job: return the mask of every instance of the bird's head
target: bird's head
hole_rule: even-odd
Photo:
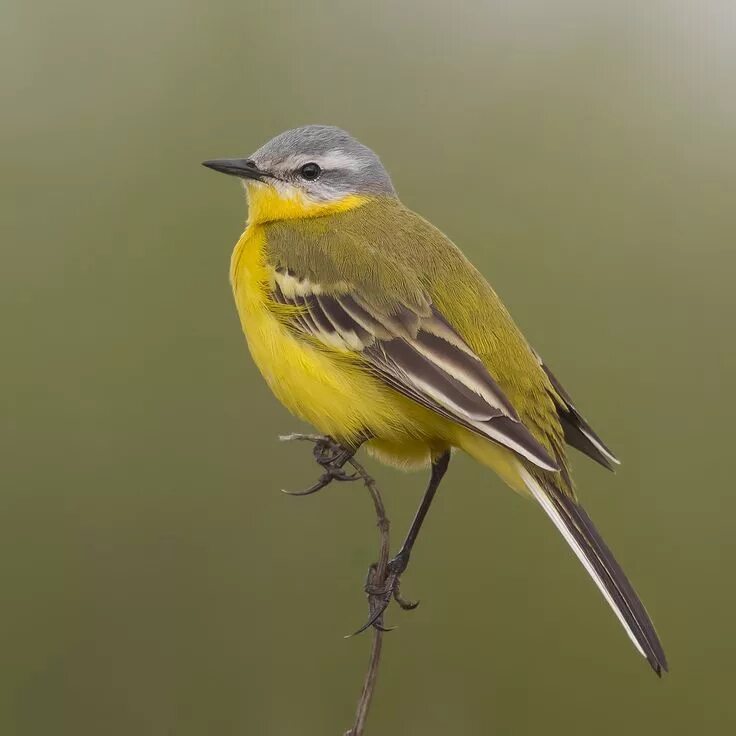
[[[259,222],[317,216],[351,209],[371,198],[381,196],[396,197],[389,175],[377,155],[343,130],[331,126],[309,125],[284,132],[272,139],[247,158],[213,160],[204,162],[205,166],[220,172],[239,177],[243,182],[248,196],[251,222]]]

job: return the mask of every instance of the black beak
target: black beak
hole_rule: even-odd
[[[217,159],[215,160],[205,161],[202,165],[219,172],[245,179],[250,179],[258,181],[262,181],[267,174],[263,171],[259,170],[254,161],[250,159]]]

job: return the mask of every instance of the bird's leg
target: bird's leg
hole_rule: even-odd
[[[412,550],[424,520],[438,488],[448,468],[450,457],[450,451],[448,450],[432,462],[432,469],[429,483],[406,537],[397,555],[390,560],[387,567],[387,576],[384,585],[378,588],[374,587],[366,590],[369,596],[375,599],[375,605],[371,605],[372,612],[368,621],[355,634],[359,633],[372,626],[378,626],[383,630],[381,617],[393,598],[403,610],[412,610],[419,605],[419,601],[413,602],[408,601],[401,596],[399,586],[400,578],[407,568]]]
[[[355,445],[345,446],[328,436],[316,438],[313,453],[316,462],[322,467],[324,472],[313,485],[303,491],[283,491],[289,495],[301,496],[310,495],[321,490],[334,481],[353,481],[359,479],[360,475],[346,473],[343,466],[353,457],[365,439],[361,438]]]

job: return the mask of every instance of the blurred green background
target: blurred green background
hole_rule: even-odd
[[[107,2],[4,2],[0,30],[0,154],[2,375],[0,533],[0,732],[4,735],[338,735],[350,724],[368,654],[368,638],[343,640],[366,616],[361,582],[377,548],[372,509],[362,488],[340,486],[308,499],[286,498],[278,489],[304,486],[315,474],[307,446],[280,446],[278,434],[303,428],[273,400],[248,357],[227,284],[229,254],[247,215],[240,187],[198,165],[206,158],[249,153],[282,129],[314,121],[342,125],[380,153],[405,201],[450,234],[491,280],[524,330],[625,464],[615,477],[577,456],[575,465],[581,496],[645,599],[668,651],[672,674],[658,682],[543,514],[466,458],[457,458],[433,510],[402,590],[423,603],[416,613],[388,615],[401,628],[388,638],[369,734],[727,734],[736,726],[733,686],[736,491],[732,480],[736,206],[736,18],[732,2],[345,2]],[[383,487],[398,542],[424,488],[424,474],[404,475],[367,461]]]

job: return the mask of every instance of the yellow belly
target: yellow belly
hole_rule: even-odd
[[[253,359],[274,394],[290,411],[322,432],[344,443],[352,443],[366,431],[374,438],[367,447],[382,461],[402,467],[426,465],[432,457],[453,446],[464,449],[479,461],[493,468],[513,487],[517,487],[517,461],[513,453],[478,436],[395,392],[366,371],[354,355],[317,349],[292,334],[277,317],[279,306],[270,301],[273,271],[264,258],[265,235],[263,227],[250,224],[238,242],[232,256],[230,277],[238,313]]]

